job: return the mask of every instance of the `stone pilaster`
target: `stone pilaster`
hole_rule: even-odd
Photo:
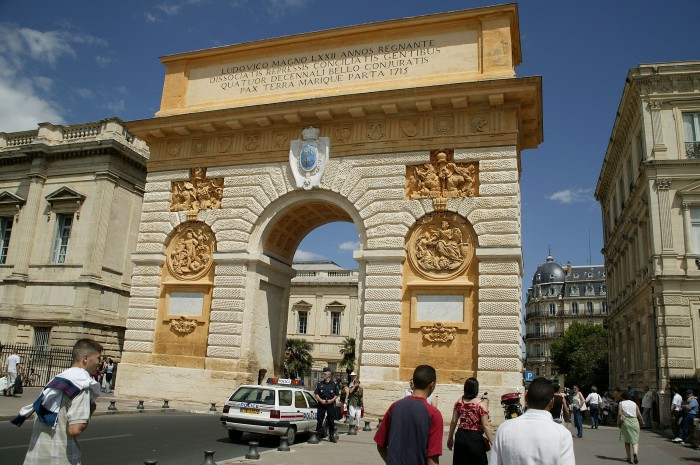
[[[82,245],[88,252],[88,259],[83,269],[82,275],[100,279],[107,237],[110,224],[111,211],[114,199],[114,193],[118,177],[111,173],[107,172],[96,173],[96,186],[97,198],[94,199],[93,206],[93,212],[89,217],[91,222],[88,228],[88,232],[86,236],[86,240]]]

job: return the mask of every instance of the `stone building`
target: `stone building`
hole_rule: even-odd
[[[550,254],[544,264],[539,265],[532,278],[532,286],[528,288],[526,299],[526,353],[525,370],[534,372],[535,376],[541,376],[564,381],[552,365],[550,347],[551,343],[562,335],[573,321],[602,325],[607,317],[607,308],[605,271],[602,265],[573,266],[569,264],[563,266],[555,262]]]
[[[359,273],[357,269],[351,270],[343,268],[331,261],[295,261],[292,265],[297,274],[291,281],[287,330],[287,338],[305,339],[313,344],[314,370],[318,371],[327,366],[336,372],[337,364],[342,358],[340,350],[345,339],[349,337],[357,339],[359,335],[358,282]]]
[[[194,391],[213,399],[224,399],[238,383],[256,382],[259,370],[281,375],[287,334],[294,252],[304,237],[316,227],[334,221],[352,222],[358,230],[360,249],[353,256],[358,262],[359,370],[371,408],[382,413],[403,391],[416,365],[427,363],[437,368],[439,395],[458,398],[466,377],[478,376],[484,389],[496,396],[522,386],[522,276],[520,186],[521,151],[536,148],[543,138],[541,78],[516,76],[515,68],[521,61],[517,5],[513,4],[342,28],[163,57],[166,70],[160,111],[152,118],[128,123],[129,130],[148,142],[150,154],[127,325],[124,356],[120,368],[121,395],[138,396],[156,392],[171,399],[190,399]]]
[[[660,394],[661,423],[668,423],[669,389],[671,382],[684,379],[695,384],[700,371],[700,319],[700,160],[700,62],[643,64],[629,71],[595,193],[602,208],[604,232],[604,252],[608,286],[611,384],[615,386],[641,388],[647,384]]]
[[[117,118],[64,127],[42,122],[37,130],[0,134],[0,294],[0,341],[11,344],[18,343],[45,346],[71,346],[80,337],[93,337],[104,345],[107,353],[118,358],[122,350],[132,273],[131,253],[135,250],[145,182],[148,151],[144,142],[133,137]]]

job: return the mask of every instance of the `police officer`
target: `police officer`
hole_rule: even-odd
[[[323,370],[324,379],[318,382],[314,392],[315,397],[318,403],[317,412],[317,433],[319,438],[323,437],[323,427],[324,417],[328,415],[328,421],[329,441],[336,443],[334,419],[335,421],[335,402],[338,396],[339,392],[337,384],[331,380],[331,370],[326,366]]]

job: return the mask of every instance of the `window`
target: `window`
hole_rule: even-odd
[[[298,328],[297,332],[300,334],[307,334],[307,333],[308,311],[299,311],[298,314]]]
[[[340,330],[341,312],[337,312],[333,311],[335,312],[331,312],[331,334],[334,335],[340,335]]]
[[[579,311],[579,306],[577,302],[573,302],[571,305],[571,310],[573,315],[578,315]]]
[[[607,302],[602,302],[601,305],[601,314],[607,314]]]
[[[685,140],[685,147],[687,158],[700,158],[700,113],[683,113],[683,125]]]
[[[700,207],[690,207],[691,225],[691,231],[694,249],[695,254],[700,252]]]
[[[533,356],[536,357],[540,357],[542,356],[542,352],[541,345],[539,344],[535,344],[533,347]]]
[[[586,302],[586,312],[588,315],[592,315],[594,307],[593,302]]]
[[[12,217],[0,217],[0,264],[5,264],[8,252],[9,245],[13,221]]]
[[[555,294],[555,290],[552,286],[549,290],[549,294],[550,296],[554,296]]]
[[[57,214],[56,217],[57,226],[54,241],[52,256],[52,263],[57,263],[61,264],[66,262],[65,261],[72,227],[73,215],[63,214]]]
[[[552,303],[550,303],[549,306],[549,315],[551,316],[555,316],[556,314],[556,304]]]
[[[48,349],[51,327],[34,327],[34,346],[43,350]]]

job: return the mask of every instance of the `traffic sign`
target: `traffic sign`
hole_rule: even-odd
[[[533,381],[535,377],[534,374],[534,372],[530,371],[525,371],[524,374],[524,378],[526,382],[529,381]]]

